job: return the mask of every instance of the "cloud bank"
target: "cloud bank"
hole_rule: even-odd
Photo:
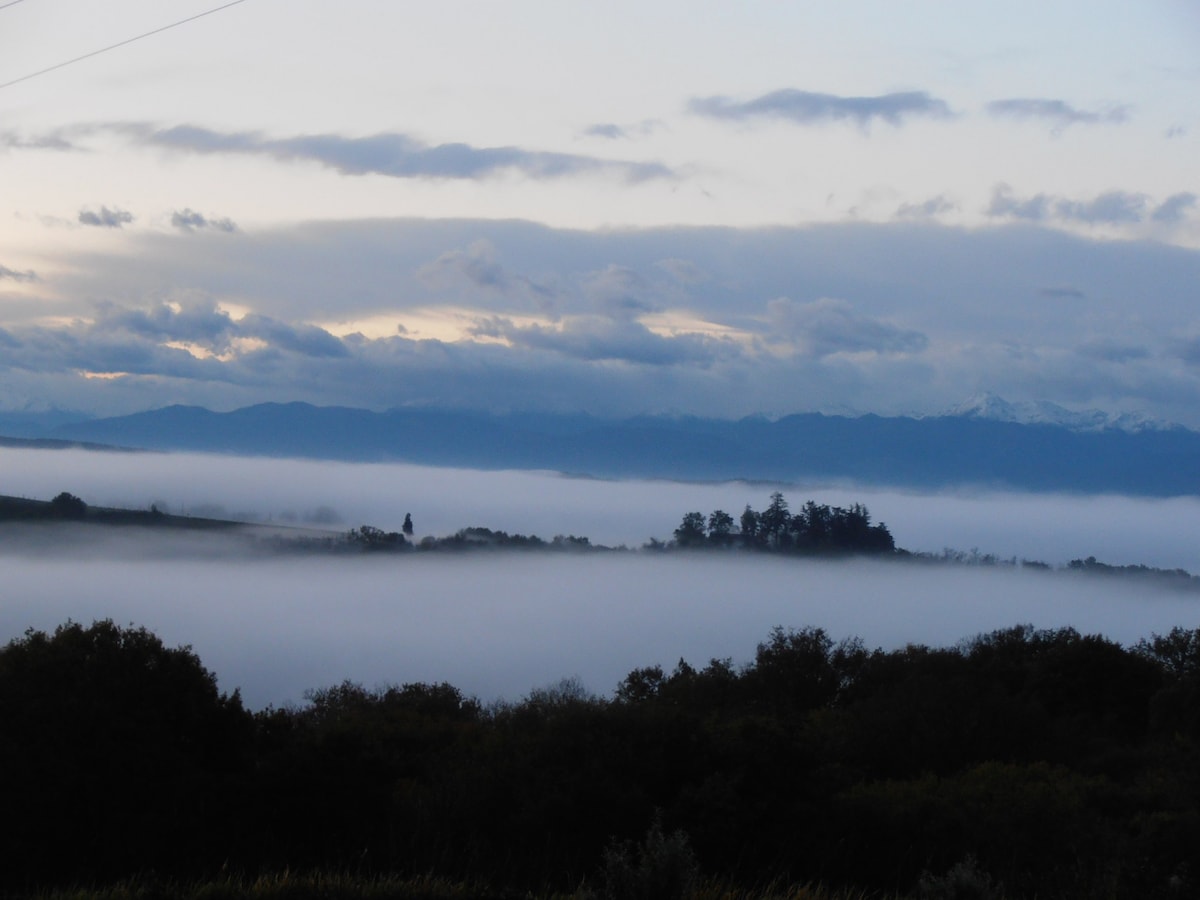
[[[586,411],[602,415],[681,413],[723,417],[819,410],[898,414],[939,412],[982,390],[1014,400],[1051,400],[1069,408],[1138,412],[1200,426],[1200,374],[1189,342],[1200,332],[1192,288],[1200,279],[1200,253],[1149,242],[1094,242],[1039,227],[1033,216],[1076,216],[1103,224],[1137,209],[1145,219],[1164,204],[1125,196],[1079,201],[998,191],[994,228],[967,230],[914,222],[779,229],[665,229],[582,232],[514,222],[400,220],[326,223],[198,240],[187,231],[131,233],[129,253],[74,253],[48,258],[41,281],[20,285],[40,298],[10,309],[1,364],[7,408],[41,404],[115,414],[181,401],[223,409],[269,400],[383,408],[417,404],[508,410]]]

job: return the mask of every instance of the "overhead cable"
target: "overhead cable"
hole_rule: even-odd
[[[1,84],[0,89],[6,88],[11,86],[85,60],[168,30],[188,23],[247,1],[245,0],[233,0],[222,5],[105,47],[59,63]],[[10,4],[23,1],[22,0],[10,0]]]

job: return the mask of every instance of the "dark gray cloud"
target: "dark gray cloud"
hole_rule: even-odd
[[[189,208],[172,212],[171,223],[173,227],[188,232],[209,229],[230,233],[237,231],[237,225],[229,218],[216,218],[208,217]]]
[[[1044,297],[1052,299],[1086,299],[1087,294],[1079,289],[1067,286],[1061,286],[1057,287],[1044,287],[1039,290],[1039,294]]]
[[[1015,195],[1010,185],[1000,184],[995,187],[987,213],[991,217],[1017,219],[1033,222],[1064,221],[1095,225],[1101,224],[1116,225],[1141,223],[1147,220],[1170,225],[1182,222],[1196,205],[1197,196],[1189,192],[1176,193],[1156,206],[1146,194],[1115,190],[1106,192],[1087,200],[1073,199],[1040,193],[1030,197],[1021,198]]]
[[[756,118],[777,118],[804,125],[833,121],[851,121],[864,127],[877,119],[896,126],[911,118],[948,118],[953,115],[946,102],[922,91],[900,92],[876,96],[850,97],[791,89],[781,89],[744,102],[721,96],[692,99],[688,105],[689,112],[711,118],[738,121]]]
[[[87,372],[122,372],[159,377],[247,384],[268,365],[278,372],[292,371],[305,360],[339,360],[351,356],[349,345],[323,329],[303,323],[288,323],[254,313],[235,320],[209,298],[201,297],[174,303],[159,303],[143,308],[121,307],[111,303],[100,304],[92,320],[79,319],[67,326],[15,328],[7,333],[8,363],[17,368],[46,372],[77,370]],[[198,356],[184,346],[205,351]],[[238,342],[253,338],[252,347]]]
[[[1140,222],[1145,218],[1149,201],[1147,195],[1116,191],[1109,191],[1089,201],[1081,201],[1062,199],[1055,203],[1055,212],[1059,218],[1091,224],[1130,224]]]
[[[1192,366],[1200,366],[1200,336],[1192,336],[1187,338],[1177,339],[1171,344],[1174,355],[1179,359]]]
[[[228,351],[231,340],[238,335],[238,327],[228,313],[218,309],[212,298],[199,298],[180,304],[159,303],[148,308],[125,308],[107,302],[98,307],[94,328],[95,332],[123,332],[156,341],[172,341],[194,344],[216,353]]]
[[[69,151],[78,149],[63,132],[53,132],[29,138],[10,131],[0,131],[0,149],[9,149],[24,150],[29,149],[40,150],[45,149],[65,151]]]
[[[989,114],[998,117],[1045,120],[1053,124],[1056,129],[1061,129],[1074,124],[1123,124],[1128,118],[1128,108],[1123,106],[1112,107],[1101,111],[1080,109],[1060,99],[1030,98],[1011,98],[990,102],[986,107]]]
[[[92,227],[119,228],[134,221],[134,216],[129,212],[118,208],[110,209],[106,206],[102,206],[97,210],[82,209],[78,214],[78,222],[83,225]]]
[[[13,270],[0,264],[0,280],[9,280],[17,282],[35,282],[39,280],[37,275],[33,270],[19,271]]]
[[[625,125],[620,125],[613,123],[598,123],[585,128],[583,134],[588,137],[594,137],[612,140],[632,139],[647,136],[662,127],[662,122],[655,119],[647,119],[636,123]]]
[[[293,325],[268,317],[250,313],[237,322],[237,331],[240,336],[255,338],[265,341],[270,347],[313,358],[344,358],[350,355],[348,348],[341,340],[323,329],[310,325]]]
[[[1117,364],[1140,361],[1151,358],[1151,350],[1143,345],[1112,338],[1093,339],[1085,343],[1078,348],[1079,352],[1083,355],[1094,359]]]
[[[856,313],[849,302],[826,297],[809,303],[799,303],[786,298],[779,298],[768,302],[768,317],[776,335],[783,335],[807,353],[818,358],[840,353],[910,354],[923,352],[929,345],[927,336],[917,331],[902,329],[888,322]]]
[[[1195,208],[1197,203],[1197,195],[1190,192],[1180,192],[1169,197],[1155,208],[1151,215],[1151,220],[1162,223],[1174,224],[1179,222],[1185,218],[1188,212]]]
[[[896,214],[898,218],[919,220],[928,219],[933,219],[944,213],[952,212],[958,210],[958,205],[944,195],[939,195],[918,204],[905,203],[898,208]]]
[[[673,172],[662,163],[612,160],[590,156],[530,150],[518,147],[477,147],[464,143],[427,144],[402,133],[386,133],[356,138],[332,134],[301,135],[288,138],[270,138],[256,132],[221,132],[189,125],[160,129],[144,125],[117,125],[111,127],[143,143],[179,151],[198,153],[260,155],[282,160],[310,160],[347,175],[373,174],[396,178],[481,179],[506,171],[517,171],[532,179],[551,179],[594,174],[615,176],[629,182],[675,177]]]
[[[1048,218],[1052,211],[1053,199],[1040,193],[1031,198],[1019,199],[1014,196],[1011,186],[1001,184],[994,188],[992,199],[987,211],[988,215],[994,217],[1008,217],[1035,222],[1040,222]]]
[[[585,129],[584,134],[591,137],[598,137],[608,139],[619,139],[627,137],[627,133],[625,129],[613,123],[599,123],[591,126]]]

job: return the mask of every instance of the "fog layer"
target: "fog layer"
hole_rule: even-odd
[[[772,557],[512,555],[430,556],[320,557],[259,561],[82,559],[3,557],[7,583],[0,613],[0,636],[7,640],[30,627],[49,629],[68,619],[85,622],[104,617],[147,626],[170,644],[190,643],[227,691],[239,686],[252,708],[300,700],[304,689],[327,686],[348,678],[368,685],[445,680],[485,700],[521,697],[533,688],[577,675],[589,689],[606,694],[634,667],[659,663],[670,668],[682,657],[697,665],[717,657],[747,662],[772,626],[820,625],[836,637],[859,635],[871,646],[895,647],[906,643],[951,644],[964,637],[1021,622],[1101,633],[1126,643],[1179,624],[1200,626],[1200,598],[1125,582],[1066,574],[861,563],[815,562]]]
[[[281,523],[308,524],[344,530],[364,523],[398,531],[407,512],[412,514],[418,535],[445,535],[475,525],[551,538],[556,534],[586,535],[596,544],[639,546],[651,537],[669,539],[685,511],[723,509],[737,517],[746,505],[765,508],[772,490],[782,489],[794,506],[808,499],[833,505],[865,502],[876,521],[887,522],[901,548],[939,553],[945,547],[1061,563],[1091,555],[1110,563],[1200,570],[1200,497],[1150,499],[1129,497],[971,492],[921,494],[844,485],[701,484],[580,479],[538,472],[487,472],[386,464],[359,464],[199,455],[0,449],[0,493],[47,499],[66,489],[92,504],[147,508],[152,502],[171,512],[252,517]]]
[[[608,694],[633,667],[720,658],[748,661],[771,627],[823,626],[835,638],[859,636],[871,646],[893,647],[912,642],[940,645],[1025,621],[1040,627],[1070,626],[1127,643],[1176,626],[1200,627],[1200,596],[1159,589],[1144,581],[1056,573],[877,562],[829,562],[743,554],[431,554],[257,557],[238,551],[234,536],[207,533],[195,541],[140,529],[44,529],[10,526],[0,530],[0,561],[6,577],[0,604],[0,640],[7,641],[28,629],[100,618],[148,626],[170,644],[191,644],[227,691],[239,687],[251,707],[301,701],[304,691],[351,679],[367,684],[445,680],[483,699],[517,699],[532,689],[575,675],[596,692]],[[639,545],[651,536],[667,539],[686,510],[764,508],[775,485],[603,482],[532,473],[454,471],[397,465],[360,465],[183,455],[1,450],[0,493],[46,498],[67,489],[95,505],[160,506],[174,512],[249,513],[274,522],[341,519],[342,530],[365,522],[394,530],[411,511],[420,537],[478,524],[511,532],[588,535],[595,543]],[[1103,561],[1200,569],[1200,551],[1192,542],[1200,524],[1200,503],[1194,497],[1169,500],[1031,495],[921,495],[843,487],[781,486],[795,506],[808,499],[840,505],[861,501],[890,526],[900,547],[937,552],[947,546],[1059,563],[1092,553]]]

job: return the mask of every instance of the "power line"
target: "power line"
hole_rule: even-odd
[[[233,0],[222,5],[111,45],[65,61],[1,84],[0,89],[14,85],[85,60],[204,17],[247,1],[245,0]],[[15,3],[23,2],[23,0],[10,0],[9,6]]]
[[[4,9],[22,2],[25,0],[9,0],[11,1],[0,5],[0,10]]]

